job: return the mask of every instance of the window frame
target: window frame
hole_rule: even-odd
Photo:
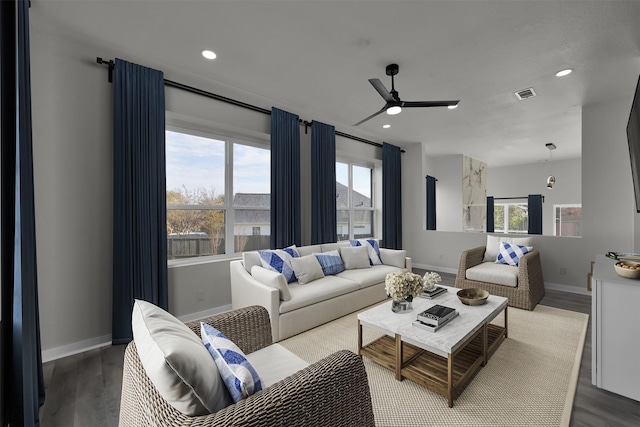
[[[220,205],[166,205],[166,210],[220,210],[224,212],[224,228],[225,250],[224,254],[196,256],[167,260],[169,266],[201,263],[219,260],[237,258],[241,252],[235,252],[235,210],[265,210],[270,211],[271,207],[250,207],[234,206],[233,202],[234,196],[233,168],[234,164],[234,144],[242,145],[266,150],[270,152],[270,142],[251,140],[244,137],[222,135],[218,131],[211,129],[198,129],[183,125],[167,124],[165,130],[224,142],[224,163],[225,167],[224,178],[224,203]],[[168,190],[165,184],[165,192]]]
[[[376,211],[376,178],[376,164],[352,160],[336,157],[336,168],[338,163],[346,164],[348,171],[348,207],[342,207],[336,206],[336,216],[340,211],[348,213],[348,239],[354,239],[355,233],[354,234],[355,226],[354,222],[355,212],[359,211],[364,212],[368,211],[371,212],[371,238],[375,238],[376,232],[376,222],[377,218]],[[371,201],[370,206],[364,207],[359,207],[353,206],[354,198],[352,197],[353,187],[353,166],[369,169],[370,171],[371,195],[370,199]],[[336,223],[336,241],[339,238]]]
[[[559,235],[557,233],[556,221],[559,220],[561,224],[561,219],[556,217],[556,212],[557,208],[578,208],[582,209],[582,203],[569,203],[567,204],[553,204],[553,216],[552,220],[553,228],[553,236],[561,237],[578,238],[582,238],[582,235],[577,236]],[[582,218],[580,224],[580,229],[582,229]]]
[[[502,234],[528,234],[528,230],[510,230],[508,226],[509,224],[509,207],[513,206],[517,206],[524,207],[527,211],[527,223],[528,221],[528,203],[524,202],[519,203],[494,203],[494,216],[495,214],[495,208],[499,206],[504,206],[503,219],[505,225],[504,229],[495,229],[495,219],[494,222],[494,232]]]

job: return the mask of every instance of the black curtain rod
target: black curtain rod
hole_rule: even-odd
[[[184,90],[196,94],[234,105],[240,107],[265,114],[271,115],[271,110],[262,108],[257,106],[212,93],[207,91],[170,80],[164,78],[164,85]],[[347,138],[378,147],[382,147],[382,144],[352,135],[344,133],[339,131],[335,131],[335,135]],[[109,71],[109,82],[113,82],[113,70],[116,63],[112,60],[105,60],[98,56],[96,60],[98,64],[108,65]],[[305,133],[307,133],[307,128],[313,123],[306,120],[299,119],[299,123],[305,126]],[[403,153],[406,151],[402,150],[400,151]]]
[[[528,199],[528,196],[524,196],[522,197],[494,197],[494,200],[509,200],[524,199]],[[545,196],[541,196],[543,202],[544,202]]]

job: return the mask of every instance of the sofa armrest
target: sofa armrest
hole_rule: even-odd
[[[230,262],[230,275],[232,299],[232,308],[235,309],[255,305],[263,306],[268,311],[271,322],[272,336],[273,342],[279,341],[279,317],[280,293],[278,289],[265,285],[254,278],[246,270],[240,260],[235,260]]]
[[[532,250],[519,259],[518,274],[518,286],[524,289],[544,288],[544,281],[542,273],[540,254],[536,249]]]
[[[463,251],[460,257],[458,269],[458,277],[463,279],[466,278],[466,270],[480,264],[483,259],[486,246],[482,246]]]
[[[319,425],[344,426],[374,426],[374,418],[367,376],[362,360],[352,352],[345,350],[337,352],[267,388],[235,404],[229,406],[213,414],[194,417],[184,415],[166,403],[158,393],[146,374],[139,360],[134,341],[126,348],[123,372],[123,390],[119,425],[123,427],[146,426],[302,426]]]
[[[272,334],[270,321],[268,312],[263,306],[250,306],[222,313],[194,321],[188,322],[185,324],[200,337],[200,322],[207,323],[222,332],[236,344],[246,354],[251,353],[272,344]]]

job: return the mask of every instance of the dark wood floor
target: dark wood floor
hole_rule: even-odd
[[[123,355],[125,346],[121,345],[98,349],[50,362],[44,364],[46,392],[46,403],[41,409],[41,426],[46,427],[88,427],[117,426],[119,413]],[[591,384],[591,322],[589,322],[572,416],[571,427],[640,427],[640,403],[630,399],[597,388]],[[591,297],[583,295],[547,290],[546,295],[540,304],[590,314],[591,310]],[[441,272],[442,284],[454,286],[455,275]],[[424,274],[425,270],[413,269],[417,274]]]

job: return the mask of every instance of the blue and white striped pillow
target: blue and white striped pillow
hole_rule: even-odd
[[[367,248],[370,264],[371,265],[381,265],[380,252],[379,248],[378,241],[374,239],[349,239],[350,245],[354,247],[361,246],[366,246]]]
[[[314,254],[321,266],[323,271],[324,275],[334,275],[344,271],[344,264],[338,250],[335,250],[322,253],[314,253]]]
[[[291,262],[291,258],[296,258],[300,256],[294,246],[282,249],[270,250],[260,250],[258,251],[261,263],[264,268],[283,274],[288,282],[296,281],[296,277]]]
[[[500,250],[495,263],[500,264],[504,264],[514,266],[518,266],[520,258],[529,252],[529,249],[525,246],[518,245],[514,244],[510,244],[505,242],[500,242]]]
[[[203,343],[213,358],[217,366],[224,383],[235,403],[261,390],[262,386],[260,378],[258,374],[246,358],[245,354],[227,337],[224,334],[208,324],[201,322],[201,335]]]

